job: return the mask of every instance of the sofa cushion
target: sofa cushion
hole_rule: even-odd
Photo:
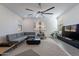
[[[13,41],[11,40],[16,39],[16,34],[10,34],[12,35],[7,35],[8,42],[9,41]]]
[[[8,41],[7,41],[5,36],[1,36],[0,39],[0,43],[8,43]]]

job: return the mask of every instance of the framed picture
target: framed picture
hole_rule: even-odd
[[[22,25],[18,25],[18,31],[22,31]]]

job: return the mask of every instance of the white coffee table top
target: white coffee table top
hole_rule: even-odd
[[[33,40],[40,40],[40,38],[36,38]]]

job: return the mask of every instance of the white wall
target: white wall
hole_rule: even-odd
[[[79,4],[73,8],[69,11],[63,15],[57,20],[61,20],[60,21],[62,20],[64,26],[69,25],[75,24],[79,24]]]
[[[23,28],[22,28],[24,32],[33,32],[34,30],[34,19],[30,18],[25,18],[27,19],[23,19],[25,20],[21,23],[23,23]]]
[[[57,21],[56,17],[50,16],[46,15],[48,16],[45,15],[44,17],[39,17],[35,19],[31,18],[28,19],[28,18],[23,21],[23,31],[27,31],[25,32],[29,31],[33,31],[34,29],[35,22],[38,20],[42,20],[46,25],[46,29],[45,33],[48,35],[52,33],[57,30]]]
[[[21,18],[15,14],[5,7],[1,5],[0,6],[0,36],[2,36],[8,34],[16,33],[17,31],[18,26],[19,22],[17,21],[21,20]]]

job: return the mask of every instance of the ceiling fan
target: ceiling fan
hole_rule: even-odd
[[[55,8],[56,7],[51,7],[43,11],[38,11],[37,10],[36,14],[47,15],[52,15],[54,13],[48,13],[46,12]],[[34,12],[34,10],[28,8],[24,9],[28,11]],[[41,3],[38,3],[38,5],[40,8],[42,10],[41,5],[42,7]],[[32,14],[27,14],[30,15],[34,15]]]

